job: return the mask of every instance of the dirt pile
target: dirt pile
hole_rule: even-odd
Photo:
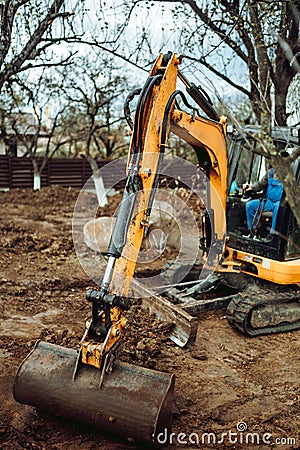
[[[72,214],[79,191],[55,186],[36,192],[29,190],[16,190],[0,193],[1,215],[0,289],[1,293],[0,410],[0,449],[107,450],[137,448],[136,444],[120,438],[103,434],[84,425],[57,418],[16,403],[12,397],[12,384],[17,367],[38,339],[76,348],[83,333],[85,320],[90,316],[90,305],[84,300],[87,287],[96,288],[81,267],[74,252],[72,238]],[[222,311],[200,315],[196,343],[188,349],[180,349],[169,340],[160,322],[145,312],[136,300],[128,315],[130,325],[126,332],[119,359],[147,367],[176,374],[173,448],[262,448],[299,449],[300,397],[299,381],[300,373],[300,332],[249,339],[234,332],[229,326]],[[104,216],[114,212],[119,197],[113,197],[103,211]]]

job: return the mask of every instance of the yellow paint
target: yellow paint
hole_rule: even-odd
[[[283,285],[300,283],[300,259],[281,261],[273,260],[249,253],[226,247],[226,249],[229,253],[228,257],[224,261],[221,267],[221,271],[224,271],[224,267],[227,264],[232,267],[232,262],[235,262],[241,265],[240,269],[243,273],[243,265],[250,264],[257,268],[257,275],[251,273],[252,276],[279,284]],[[261,262],[255,262],[256,257],[262,260]],[[250,272],[244,271],[245,274]]]
[[[142,129],[143,155],[139,172],[142,184],[142,188],[138,193],[133,217],[128,232],[126,245],[121,256],[117,261],[111,286],[113,292],[119,295],[127,296],[129,291],[144,233],[145,219],[145,213],[148,207],[149,200],[156,172],[161,141],[162,124],[167,104],[171,95],[176,89],[176,84],[178,77],[178,66],[180,62],[177,55],[173,55],[166,68],[162,66],[163,55],[160,54],[151,72],[152,77],[163,72],[163,78],[160,84],[154,87],[152,94],[146,103],[145,115],[142,119]],[[200,146],[206,149],[211,160],[211,201],[215,214],[215,226],[216,238],[222,239],[226,231],[225,209],[226,203],[227,175],[227,167],[225,133],[226,118],[222,116],[219,123],[206,119],[192,116],[184,112],[172,108],[168,128],[191,145]],[[132,152],[132,141],[128,161]]]
[[[139,173],[142,183],[142,188],[138,193],[132,220],[129,227],[127,238],[127,243],[120,258],[116,262],[114,274],[112,282],[113,290],[117,295],[127,296],[129,291],[144,233],[145,214],[148,207],[150,196],[156,173],[160,148],[162,127],[163,118],[170,95],[176,90],[177,72],[177,68],[179,60],[177,55],[173,55],[166,68],[162,68],[162,55],[160,55],[157,60],[150,74],[155,76],[159,71],[163,71],[163,79],[160,85],[154,87],[145,109],[146,113],[143,122],[142,130],[143,154],[140,166]]]
[[[222,239],[226,231],[226,217],[225,213],[226,209],[227,177],[227,157],[226,144],[224,130],[224,125],[226,120],[222,115],[220,124],[201,117],[194,117],[184,112],[175,110],[172,118],[174,118],[171,124],[171,129],[174,133],[192,146],[205,148],[210,158],[212,167],[210,175],[211,187],[211,206],[215,213],[215,231],[218,239]]]
[[[150,75],[164,74],[160,84],[154,87],[152,93],[147,100],[145,107],[144,115],[141,119],[142,123],[142,157],[139,172],[142,188],[138,193],[134,212],[127,236],[127,243],[121,256],[116,263],[111,289],[116,295],[128,296],[129,291],[143,237],[146,217],[145,213],[147,209],[156,171],[161,141],[162,124],[166,106],[171,95],[176,89],[176,84],[178,77],[178,66],[180,62],[178,55],[173,55],[168,63],[167,67],[162,67],[163,57],[162,53],[157,58]],[[193,147],[205,149],[210,159],[211,165],[210,175],[211,189],[211,206],[214,211],[215,219],[215,239],[223,239],[226,234],[226,218],[227,174],[226,125],[226,118],[222,115],[219,122],[201,117],[195,117],[183,111],[176,109],[174,104],[171,110],[167,132],[171,131]],[[300,260],[282,262],[265,259],[263,264],[253,262],[258,272],[257,277],[281,284],[300,283]],[[235,271],[234,265],[245,264],[247,254],[240,252],[238,258],[233,258],[233,252],[229,247],[225,248],[230,252],[226,260],[227,266],[223,265],[219,267],[219,271]],[[128,158],[132,153],[132,141]],[[252,258],[256,255],[247,255]]]

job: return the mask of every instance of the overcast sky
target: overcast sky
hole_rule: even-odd
[[[176,52],[180,51],[175,41],[179,41],[180,25],[179,21],[174,19],[171,11],[173,4],[153,2],[147,10],[146,3],[134,10],[124,36],[125,45],[127,55],[136,48],[136,43],[140,38],[143,27],[149,31],[149,39],[151,46],[152,54],[148,53],[149,49],[146,43],[144,44],[145,52],[154,61],[160,51],[166,52],[169,51]],[[222,80],[214,75],[198,63],[192,63],[184,58],[181,69],[189,79],[197,84],[201,84],[210,94],[214,96],[216,90],[221,97],[235,93],[235,90]],[[86,5],[88,10],[87,17],[92,29],[95,25],[97,29],[103,24],[101,19],[99,22],[99,14],[108,24],[111,29],[124,20],[123,0],[106,1],[106,9],[102,9],[102,12],[97,11],[97,0],[86,0]],[[147,78],[147,72],[137,69],[130,65],[120,61],[120,65],[122,65],[128,74],[131,70],[138,84]],[[239,61],[234,61],[231,66],[232,76],[241,79],[245,76],[245,83],[247,83],[245,68],[241,66]],[[205,52],[211,50],[213,45],[217,43],[214,38],[214,41],[207,42],[207,49],[204,49]],[[151,70],[149,65],[147,71]]]

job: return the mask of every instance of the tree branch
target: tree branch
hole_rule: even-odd
[[[189,5],[194,12],[203,22],[205,24],[223,40],[246,64],[249,58],[241,49],[239,45],[228,35],[227,35],[226,31],[217,26],[215,22],[198,6],[194,0],[153,0],[153,2],[157,2],[162,3],[162,2],[171,3],[183,3]],[[140,0],[141,3],[145,0]]]
[[[0,67],[1,67],[8,53],[9,49],[11,45],[11,37],[14,19],[17,11],[21,6],[27,2],[27,0],[22,0],[18,2],[5,1],[5,5],[2,5],[1,24],[1,31],[0,54]]]
[[[20,73],[29,69],[33,69],[43,67],[62,67],[71,65],[72,63],[71,59],[77,52],[75,53],[70,55],[64,59],[59,61],[55,63],[51,63],[47,62],[36,64],[30,63],[25,66],[21,67],[18,71]]]
[[[11,76],[17,73],[26,60],[28,59],[40,41],[43,35],[55,19],[59,17],[63,17],[63,14],[59,13],[60,9],[64,3],[65,0],[54,0],[46,15],[44,19],[40,21],[38,25],[33,34],[27,42],[20,53],[12,60],[10,64],[6,66],[1,75],[0,88],[2,87],[4,82]],[[12,27],[12,22],[15,14],[21,3],[23,4],[23,1],[18,3],[13,3],[14,8],[11,12],[10,18],[10,34]],[[9,43],[10,46],[10,40]]]
[[[124,54],[120,53],[118,53],[115,49],[109,48],[108,48],[102,44],[99,44],[98,42],[80,39],[80,43],[84,44],[101,49],[105,52],[109,53],[118,58],[141,70],[145,72],[149,73],[149,70],[134,62],[130,59],[130,57],[127,58]],[[74,43],[79,42],[73,38],[66,38],[68,39],[64,39],[64,41],[70,43]]]
[[[300,146],[298,147],[297,147],[293,153],[289,156],[289,160],[291,163],[297,160],[297,159],[300,155]]]
[[[242,86],[236,83],[231,79],[222,73],[220,72],[210,64],[208,62],[201,58],[200,59],[187,55],[184,54],[183,57],[189,60],[196,62],[198,62],[206,67],[216,75],[225,81],[233,87],[240,91],[249,97],[251,96],[251,92]]]
[[[270,59],[269,59],[265,44],[263,37],[264,35],[262,29],[261,22],[258,13],[258,4],[252,0],[248,0],[248,6],[250,14],[251,21],[251,25],[253,32],[253,36],[255,43],[256,50],[258,55],[260,78],[260,87],[263,93],[269,89],[269,74],[273,80],[274,78],[274,73]]]

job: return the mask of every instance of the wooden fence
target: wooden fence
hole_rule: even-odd
[[[47,163],[41,175],[41,187],[56,185],[81,189],[92,175],[92,171],[89,165],[85,159],[66,159],[52,158]],[[0,155],[0,190],[19,188],[33,188],[33,168],[30,159],[22,157],[14,157],[6,155]],[[165,179],[168,187],[185,186],[191,186],[192,180],[195,176],[196,167],[191,164],[184,164],[182,159],[178,158],[170,162],[168,159],[164,162],[161,177],[163,183]],[[98,167],[102,169],[101,172],[105,188],[108,189],[112,188],[119,189],[125,186],[125,171],[127,158],[121,158],[111,162],[108,160],[98,160]],[[205,183],[203,178],[201,184]]]
[[[45,187],[54,184],[68,187],[81,188],[92,175],[92,171],[89,165],[85,159],[63,159],[53,158],[47,162],[41,176],[41,187]],[[18,188],[33,188],[33,169],[31,161],[27,158],[18,157],[14,157],[6,155],[0,155],[0,190]],[[114,186],[118,188],[123,183],[118,181],[125,177],[125,161],[122,159],[118,161],[114,161],[114,166],[112,170],[103,170],[103,179],[105,186]],[[101,160],[97,165],[101,168],[111,162],[106,160]]]

